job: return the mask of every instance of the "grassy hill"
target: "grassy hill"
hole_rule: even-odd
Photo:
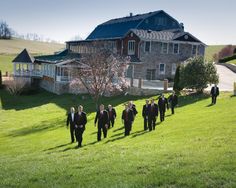
[[[12,40],[0,40],[0,54],[17,54],[21,52],[26,47],[31,54],[52,54],[57,51],[65,48],[65,46],[64,44],[52,43],[43,42],[27,40],[13,38]]]
[[[10,96],[6,91],[0,90],[0,97],[0,169],[0,187],[119,187],[220,187],[236,187],[236,157],[235,116],[236,97],[232,97],[230,93],[222,93],[216,106],[209,106],[210,100],[207,96],[188,96],[180,98],[180,107],[176,109],[176,114],[171,116],[168,110],[165,122],[161,123],[158,118],[156,131],[151,132],[143,131],[143,120],[141,116],[141,109],[145,98],[126,96],[103,99],[106,105],[110,103],[116,107],[118,117],[114,128],[109,129],[108,138],[96,143],[96,129],[93,124],[94,116],[94,105],[90,98],[82,99],[81,96],[67,95],[59,96],[45,92],[30,96]],[[76,144],[70,144],[69,130],[65,126],[66,111],[71,105],[83,104],[88,115],[88,122],[84,135],[83,147],[79,149],[75,148]],[[133,99],[139,112],[133,126],[132,134],[127,137],[123,136],[123,128],[120,117],[124,102]]]
[[[207,46],[205,53],[205,59],[208,61],[213,61],[213,56],[214,54],[219,52],[222,48],[224,48],[225,45],[211,45]]]
[[[43,42],[26,40],[20,39],[15,39],[15,38],[11,40],[1,40],[0,38],[0,70],[2,70],[2,72],[7,72],[5,71],[12,72],[13,70],[12,61],[16,56],[16,54],[18,54],[25,48],[29,49],[28,50],[32,55],[37,54],[37,55],[42,54],[52,54],[57,51],[60,51],[65,48],[65,45],[64,44],[52,43]]]

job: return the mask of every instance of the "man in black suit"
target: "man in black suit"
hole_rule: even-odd
[[[167,98],[165,98],[164,94],[162,94],[158,101],[158,105],[160,113],[160,119],[161,123],[163,120],[164,122],[165,114],[166,109],[169,109],[168,102]]]
[[[70,123],[70,128],[71,142],[73,143],[75,139],[75,111],[74,107],[71,107],[70,112],[69,114],[68,112],[67,121],[67,129],[69,125]]]
[[[78,108],[78,111],[75,116],[75,133],[78,143],[78,147],[82,147],[83,133],[85,129],[85,126],[87,122],[87,117],[85,112],[83,112],[83,107],[81,104]]]
[[[124,124],[125,132],[125,136],[128,136],[130,133],[132,124],[134,120],[134,114],[130,108],[126,103],[125,106],[125,110],[123,110],[122,115],[122,121]]]
[[[108,128],[112,127],[110,126],[114,127],[114,123],[116,118],[116,112],[114,108],[113,109],[112,105],[108,105],[108,109],[107,109],[109,117],[109,124]]]
[[[95,122],[94,123],[96,128],[96,124],[98,121],[98,127],[97,140],[100,141],[101,141],[101,133],[103,130],[103,135],[105,139],[107,136],[107,132],[109,121],[108,113],[105,109],[104,111],[104,106],[102,103],[99,108],[99,112],[98,110],[95,118]]]
[[[148,118],[148,112],[149,104],[149,100],[146,100],[146,104],[144,106],[143,104],[142,114],[144,121],[144,130],[147,130]]]
[[[173,115],[174,113],[174,109],[175,107],[178,103],[178,97],[175,93],[174,90],[170,96],[169,96],[168,100],[170,104],[171,108],[171,111]]]
[[[137,108],[136,110],[136,105],[132,102],[134,101],[129,101],[128,106],[132,112],[133,114],[133,119],[136,119],[135,118],[138,113]],[[132,128],[133,122],[132,122],[130,130],[131,132]],[[134,121],[135,120],[133,120],[133,121]]]
[[[212,103],[212,104],[216,104],[217,97],[219,94],[219,87],[218,89],[217,85],[214,85],[211,89]]]
[[[149,131],[155,130],[156,122],[156,118],[158,115],[158,105],[156,104],[155,103],[153,98],[151,101],[151,104],[149,104],[148,113],[148,123]]]

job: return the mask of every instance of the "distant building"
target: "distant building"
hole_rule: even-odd
[[[14,72],[15,76],[24,76],[26,74],[32,77],[36,77],[41,79],[41,86],[46,89],[53,92],[58,93],[70,92],[69,85],[71,78],[68,68],[72,66],[77,66],[81,55],[88,53],[92,53],[96,51],[94,47],[94,42],[101,44],[106,48],[119,55],[130,56],[131,62],[127,70],[127,77],[148,79],[146,80],[152,80],[168,78],[170,79],[174,77],[175,71],[178,65],[193,56],[204,56],[205,50],[205,44],[188,32],[184,31],[184,26],[172,17],[162,10],[138,15],[132,15],[121,18],[113,19],[97,26],[87,38],[86,40],[70,41],[66,42],[66,50],[58,54],[53,55],[32,57],[25,50],[13,61],[14,65]],[[79,64],[80,67],[84,66]]]

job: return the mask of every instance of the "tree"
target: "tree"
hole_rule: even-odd
[[[125,73],[128,62],[129,64],[129,59],[125,57],[118,56],[107,50],[99,47],[100,48],[96,48],[95,53],[83,54],[79,62],[82,67],[75,69],[71,70],[73,79],[70,86],[73,89],[83,86],[82,87],[86,88],[87,92],[91,95],[97,105],[101,96],[108,96],[113,95],[119,92],[121,92],[127,89],[128,85],[125,78]]]
[[[7,24],[7,23],[2,21],[1,23],[0,21],[0,39],[11,39],[12,36],[11,31],[11,30]]]
[[[2,74],[0,69],[0,88],[2,88]]]
[[[235,46],[229,45],[228,45],[223,48],[217,53],[213,55],[213,60],[218,62],[219,60],[224,58],[227,57],[232,56],[234,54]]]
[[[177,93],[178,93],[183,89],[180,84],[180,66],[178,66],[175,73],[174,81],[173,90]]]
[[[203,57],[196,57],[188,60],[185,64],[181,66],[180,71],[180,84],[182,88],[193,89],[197,91],[198,92],[203,92],[203,91],[208,85],[209,84],[218,84],[219,80],[219,76],[218,78],[216,67],[211,63],[205,63]]]

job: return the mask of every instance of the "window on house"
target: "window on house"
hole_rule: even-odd
[[[164,26],[166,25],[166,21],[167,22],[165,17],[159,17],[155,18],[155,25]]]
[[[192,45],[192,55],[197,55],[197,45]]]
[[[164,75],[165,73],[165,64],[161,63],[160,65],[159,63],[159,73],[160,75]]]
[[[174,43],[173,46],[173,54],[179,54],[179,44],[178,43]]]
[[[156,69],[147,69],[146,78],[148,80],[155,80]]]
[[[134,40],[130,40],[129,42],[128,40],[128,55],[134,55],[135,53],[135,41]]]
[[[177,67],[175,63],[173,63],[172,66],[172,72],[171,70],[172,75],[175,75],[176,71],[176,67]]]
[[[163,54],[167,54],[168,52],[168,43],[162,43],[162,52]]]
[[[150,41],[146,41],[145,44],[145,52],[150,52],[151,50],[151,42]]]

